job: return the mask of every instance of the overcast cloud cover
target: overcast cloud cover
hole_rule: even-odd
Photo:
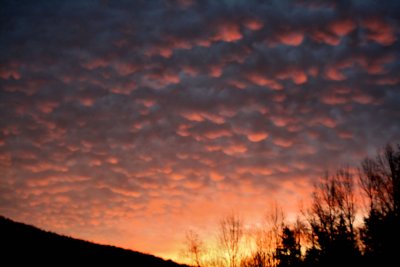
[[[247,0],[203,1],[178,0],[148,1],[10,1],[1,1],[0,17],[0,213],[11,218],[65,234],[157,254],[168,257],[176,253],[186,228],[206,229],[217,222],[222,213],[238,209],[249,222],[264,211],[270,201],[276,200],[289,210],[297,210],[297,201],[307,198],[312,182],[327,169],[346,164],[352,165],[387,142],[400,142],[400,41],[400,2],[363,0],[343,1],[251,1]]]

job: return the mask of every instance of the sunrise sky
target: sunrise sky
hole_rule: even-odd
[[[167,258],[177,259],[187,229],[194,229],[209,239],[221,216],[232,211],[239,212],[248,226],[257,223],[274,200],[282,205],[288,215],[294,217],[300,202],[308,199],[313,182],[327,170],[346,164],[353,166],[386,143],[400,141],[400,2],[363,0],[343,1],[251,1],[247,0],[201,1],[180,0],[132,1],[0,1],[0,214],[12,219],[71,236],[146,252]]]

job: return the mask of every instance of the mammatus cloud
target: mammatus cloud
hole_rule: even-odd
[[[387,142],[398,142],[400,137],[399,48],[399,3],[395,1],[336,1],[332,2],[310,1],[93,1],[6,1],[2,4],[0,39],[0,174],[0,212],[6,216],[52,230],[100,242],[110,243],[169,257],[178,251],[182,231],[189,226],[204,228],[214,225],[220,214],[235,208],[251,219],[260,215],[269,201],[278,200],[290,212],[297,209],[297,201],[307,198],[311,182],[328,168],[334,168],[342,164],[353,164]]]

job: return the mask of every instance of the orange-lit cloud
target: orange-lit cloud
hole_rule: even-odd
[[[223,180],[225,176],[219,173],[220,172],[212,171],[210,174],[210,178],[214,181],[219,181]]]
[[[378,18],[369,18],[364,20],[362,25],[368,30],[367,38],[372,41],[374,41],[382,45],[387,46],[393,44],[396,40],[395,32],[391,25],[382,20]]]
[[[250,141],[255,142],[259,142],[266,139],[267,137],[268,139],[268,134],[266,133],[251,133],[247,135],[247,137]]]
[[[213,38],[213,40],[217,41],[234,42],[239,40],[242,39],[242,34],[241,34],[239,26],[232,22],[224,22],[218,25],[217,26],[217,32]]]
[[[1,32],[0,71],[0,213],[5,216],[64,234],[177,259],[187,228],[194,228],[207,238],[215,233],[220,217],[233,209],[239,212],[249,224],[256,223],[271,202],[278,201],[294,219],[301,199],[307,202],[314,181],[327,170],[346,164],[354,166],[367,154],[388,142],[397,142],[400,138],[398,103],[399,68],[397,2],[389,0],[379,8],[370,0],[343,6],[326,2],[294,1],[212,1],[172,0],[168,1],[114,1],[106,10],[100,2],[71,0],[64,3],[60,14],[59,6],[28,1],[22,6],[6,1],[2,6],[2,22],[8,30]]]
[[[293,142],[292,140],[288,140],[278,137],[273,139],[273,143],[278,146],[287,148],[288,147],[292,146]]]
[[[339,70],[337,68],[329,67],[325,72],[326,79],[327,78],[331,80],[337,81],[341,81],[346,79],[346,76]]]
[[[253,83],[260,86],[267,86],[275,90],[281,90],[282,88],[282,86],[277,82],[272,79],[270,79],[265,76],[261,74],[255,73],[253,73],[248,75],[248,79]]]
[[[314,31],[311,36],[314,40],[318,42],[322,42],[332,46],[338,46],[341,40],[339,36],[332,34],[328,32],[320,31]]]
[[[302,71],[301,70],[297,70],[289,69],[291,70],[287,70],[278,74],[278,78],[281,79],[288,79],[288,78],[292,79],[293,82],[298,85],[306,83],[308,79],[306,74]]]
[[[244,24],[247,28],[253,31],[257,31],[263,28],[264,25],[261,20],[257,19],[247,19]]]
[[[293,46],[298,46],[303,42],[304,38],[304,34],[300,32],[296,32],[294,31],[292,32],[284,32],[278,35],[278,37],[279,41],[286,45]]]
[[[331,23],[330,26],[330,30],[337,35],[341,36],[346,35],[353,31],[356,27],[356,24],[350,19],[344,19],[340,20],[337,20]]]

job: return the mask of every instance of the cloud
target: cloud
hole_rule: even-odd
[[[398,1],[387,1],[381,6],[370,0],[333,3],[314,1],[159,1],[67,1],[61,4],[42,1],[18,5],[9,0],[3,4],[0,52],[0,111],[2,116],[0,126],[0,214],[51,230],[93,240],[132,248],[169,257],[179,241],[177,236],[188,224],[202,228],[213,224],[220,214],[235,207],[251,218],[274,198],[283,202],[287,210],[297,210],[296,201],[308,195],[311,183],[328,168],[357,163],[362,157],[385,143],[399,141],[400,129],[396,123],[399,119],[399,36]]]
[[[268,134],[266,133],[251,133],[247,135],[247,137],[250,141],[254,142],[258,142],[266,139],[267,137],[268,139]]]
[[[278,37],[279,41],[286,45],[294,46],[298,46],[303,42],[304,36],[302,33],[296,32],[288,32],[278,35]]]
[[[226,23],[222,23],[215,28],[217,28],[217,32],[213,38],[213,40],[217,41],[234,42],[239,40],[243,37],[240,31],[240,30],[239,26],[233,23],[225,22]]]
[[[397,39],[395,35],[394,30],[390,24],[378,18],[368,18],[363,21],[363,25],[367,30],[367,39],[373,41],[374,41],[384,46],[387,46],[393,44],[396,40]]]
[[[340,36],[346,35],[350,33],[356,28],[356,24],[350,19],[344,19],[340,20],[337,20],[331,23],[329,27],[332,32],[337,35]]]
[[[253,31],[257,31],[262,29],[264,26],[263,22],[259,19],[255,18],[248,18],[244,23],[245,26],[249,29]]]

